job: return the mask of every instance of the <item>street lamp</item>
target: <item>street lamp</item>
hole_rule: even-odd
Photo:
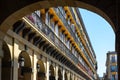
[[[37,62],[37,72],[40,72],[40,66]]]
[[[25,59],[22,57],[19,58],[19,63],[20,67],[24,67],[24,63]]]

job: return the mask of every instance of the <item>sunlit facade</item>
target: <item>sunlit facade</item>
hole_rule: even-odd
[[[97,80],[97,65],[96,56],[93,49],[91,44],[87,33],[85,28],[78,8],[70,7],[55,7],[57,8],[41,9],[36,11],[23,17],[23,18],[17,21],[13,26],[7,33],[7,35],[4,40],[3,49],[3,51],[5,55],[2,60],[2,64],[1,71],[2,69],[1,76],[2,80]]]
[[[106,68],[106,75],[108,80],[118,80],[118,75],[117,70],[118,72],[117,65],[117,53],[113,51],[114,52],[108,52],[107,55]]]

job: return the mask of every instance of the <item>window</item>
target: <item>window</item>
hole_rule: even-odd
[[[115,56],[111,56],[111,62],[114,63],[115,61]]]
[[[59,33],[58,25],[55,25],[55,32],[58,37]]]
[[[34,12],[37,14],[40,18],[40,11],[38,10]]]
[[[115,62],[117,62],[117,53],[115,56]]]
[[[45,22],[48,26],[50,22],[50,17],[48,12],[47,11],[46,16]]]
[[[60,13],[61,12],[57,9],[59,8],[55,8],[56,13],[59,15]]]
[[[63,11],[63,7],[59,7],[60,12],[63,14],[64,12]]]
[[[33,14],[29,14],[31,15],[27,15],[27,17],[34,25],[35,23],[35,19]]]
[[[116,72],[117,70],[117,66],[112,66],[110,67],[111,71],[112,72]]]
[[[74,33],[75,33],[75,28],[74,24],[71,24],[71,28]]]
[[[115,75],[111,75],[111,80],[115,80]]]
[[[63,33],[62,32],[63,42],[65,42],[65,34]]]
[[[59,35],[62,42],[63,42],[63,36],[61,31],[59,34]]]
[[[70,48],[70,42],[67,38],[67,47]]]
[[[50,21],[50,26],[53,31],[55,30],[55,26],[53,21]]]
[[[72,45],[72,53],[74,54],[75,49],[74,48]]]
[[[70,17],[68,20],[68,24],[70,25],[71,24],[70,21]]]
[[[65,38],[65,42],[64,42],[67,47],[67,45],[68,41],[66,36]]]

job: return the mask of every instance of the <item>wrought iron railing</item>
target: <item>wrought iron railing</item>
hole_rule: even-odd
[[[35,16],[33,17],[36,17],[36,23],[34,20],[34,24],[33,21],[33,19],[29,19],[29,15],[30,16],[29,14],[26,18],[30,20],[39,31],[45,34],[49,40],[55,44],[57,48],[58,47],[64,54],[65,52],[65,55],[71,59],[75,64],[79,64],[79,63],[83,66],[84,66],[85,69],[87,67],[85,66],[79,61],[77,57],[75,57],[75,54],[74,56],[70,49],[67,48],[65,44],[61,41],[59,37],[57,36],[56,35],[48,25],[47,25],[43,22],[42,21],[39,16],[38,17],[36,13],[31,13]]]
[[[62,21],[65,26],[72,36],[76,42],[77,43],[79,43],[78,39],[75,35],[75,34],[71,28],[71,27],[68,23],[64,16],[61,12],[59,8],[54,8],[55,11],[58,16]],[[58,10],[57,11],[57,9],[58,9]]]
[[[55,12],[57,12],[58,17],[61,19],[65,26],[68,30],[78,45],[80,49],[81,48],[80,43],[80,41],[78,41],[78,37],[76,37],[76,36],[72,29],[71,28],[71,27],[66,20],[64,16],[61,12],[59,8],[58,7],[58,11],[56,10],[57,8],[54,8]],[[87,54],[83,52],[91,65],[93,68],[93,63],[91,63],[91,61],[89,59],[88,54]],[[70,7],[70,11],[72,11],[72,16],[73,14],[73,12],[71,8]],[[82,35],[83,37],[83,33],[81,33]]]
[[[72,8],[73,7],[68,7],[74,19],[75,21],[75,16],[73,11]]]
[[[74,61],[75,64],[78,64],[78,60],[73,54],[66,46],[60,39],[60,38],[57,37],[55,33],[54,33],[50,27],[43,22],[42,21],[39,16],[36,15],[38,14],[32,13],[34,16],[35,18],[36,16],[36,23],[34,23],[35,27],[40,31],[46,35],[49,40],[50,38],[50,41],[54,43],[64,54],[65,52],[65,55],[69,57],[72,61]],[[31,18],[30,20],[28,16],[31,16],[29,15],[25,18],[27,18],[32,22],[34,21],[31,21]]]

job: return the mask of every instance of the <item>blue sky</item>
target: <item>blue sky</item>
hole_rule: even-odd
[[[106,72],[106,66],[105,68],[106,58],[106,53],[109,51],[114,51],[115,49],[115,35],[111,26],[106,20],[97,14],[90,11],[84,9],[80,9],[80,12],[82,16],[84,24],[88,33],[89,37],[91,42],[97,58],[98,66],[98,71],[97,71],[100,77],[102,77],[104,72]]]

